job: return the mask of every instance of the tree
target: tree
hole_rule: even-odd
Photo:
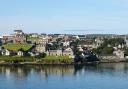
[[[20,51],[24,52],[24,50],[25,49],[21,48],[17,50]]]
[[[114,49],[112,48],[114,47],[107,47],[103,48],[103,49],[101,53],[104,54],[113,54]]]
[[[45,58],[46,57],[46,53],[38,53],[40,54],[34,57],[41,59],[39,58]]]
[[[70,43],[71,48],[72,47],[74,54],[78,54],[79,51],[78,48],[77,48],[80,43],[80,40],[77,39],[77,40]]]
[[[124,52],[125,56],[128,56],[128,49],[125,49]]]

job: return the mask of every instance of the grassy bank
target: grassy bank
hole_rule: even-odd
[[[32,62],[43,63],[47,63],[45,64],[49,63],[52,64],[50,63],[54,63],[57,62],[55,63],[67,62],[71,62],[72,60],[67,56],[47,56],[44,58],[28,57],[24,57],[14,56],[0,56],[0,61],[9,62]]]
[[[16,62],[14,61],[20,62],[31,61],[31,62],[35,60],[35,58],[33,57],[25,57],[13,56],[0,56],[0,61],[11,62],[12,61]]]
[[[68,57],[70,56],[46,56],[46,57],[42,59],[47,60],[70,60],[72,59]]]

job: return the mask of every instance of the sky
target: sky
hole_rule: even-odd
[[[9,34],[13,32],[13,30],[20,29],[21,29],[26,33],[58,33],[79,34],[128,34],[128,0],[0,0],[0,34]]]

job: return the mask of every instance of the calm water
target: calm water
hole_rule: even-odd
[[[39,65],[37,66],[33,65],[15,66],[0,66],[0,89],[127,89],[128,87],[128,64],[124,63],[118,63],[116,64],[91,64],[87,65],[67,66],[45,66]]]

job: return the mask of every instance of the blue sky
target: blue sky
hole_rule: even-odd
[[[123,34],[127,34],[128,32],[128,0],[0,0],[0,34],[3,34],[7,33],[8,34],[13,32],[13,30],[17,29],[21,29],[25,32],[29,33],[31,32],[44,33],[64,33],[83,34],[98,33],[102,33]]]

